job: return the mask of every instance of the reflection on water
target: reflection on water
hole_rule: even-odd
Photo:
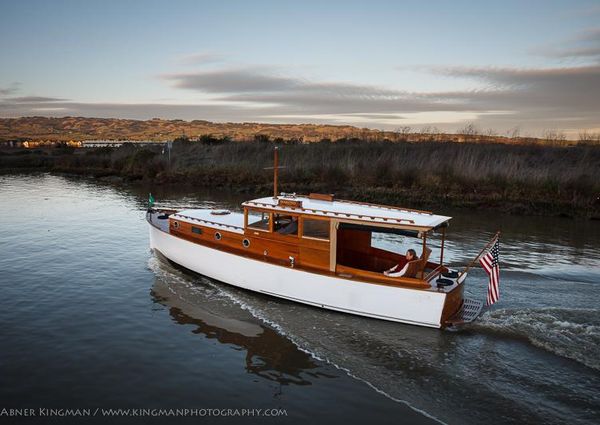
[[[44,175],[0,176],[0,195],[4,219],[0,221],[0,290],[0,328],[2,332],[2,348],[0,352],[0,406],[8,408],[181,408],[286,409],[287,416],[278,418],[278,422],[295,423],[308,420],[329,423],[337,420],[365,422],[378,411],[378,422],[391,423],[400,415],[409,423],[420,424],[431,423],[426,417],[386,398],[333,366],[313,358],[272,327],[265,324],[220,291],[218,285],[206,279],[188,276],[153,257],[148,248],[148,231],[144,211],[148,189],[140,190],[139,195],[126,188],[118,189],[84,180]],[[228,423],[264,423],[264,418],[227,418]],[[46,423],[47,419],[11,418],[10,423]],[[152,422],[172,423],[173,417],[153,418]],[[199,418],[178,418],[178,422],[198,423]],[[85,418],[86,422],[105,423],[105,418]],[[111,422],[129,422],[132,418],[111,418]]]
[[[310,372],[318,367],[310,355],[300,350],[289,340],[285,338],[272,329],[265,326],[247,312],[238,308],[223,311],[222,305],[213,305],[215,300],[199,297],[195,288],[185,285],[176,279],[171,280],[157,277],[151,291],[152,300],[169,308],[169,313],[175,322],[182,325],[194,325],[192,332],[234,347],[245,352],[245,370],[262,378],[284,385],[311,385],[311,380],[306,379],[306,374],[313,378],[334,378],[334,376],[318,371]],[[165,263],[162,267],[169,268]]]
[[[220,290],[235,298],[255,315],[272,324],[302,348],[346,370],[353,376],[368,383],[391,398],[431,413],[449,423],[566,423],[594,423],[598,416],[597,406],[600,392],[599,372],[564,358],[566,354],[575,360],[582,355],[597,366],[598,345],[580,345],[592,343],[598,339],[597,328],[588,328],[593,335],[581,335],[569,312],[559,313],[554,320],[564,322],[561,328],[541,316],[521,309],[522,315],[514,315],[510,323],[496,323],[502,312],[460,332],[447,332],[360,318],[298,305],[290,305],[271,302],[243,291],[221,285]],[[536,337],[548,345],[528,344],[528,336],[535,337],[538,332],[546,332]],[[562,351],[568,339],[572,343],[571,351]],[[496,412],[496,417],[489,417],[490,412]],[[516,335],[510,328],[520,330]]]
[[[218,191],[186,191],[179,188],[121,187],[94,184],[89,181],[47,176],[0,176],[0,192],[5,220],[0,221],[0,268],[3,272],[0,320],[4,343],[0,352],[0,404],[11,406],[49,405],[106,406],[231,407],[232,399],[244,407],[282,406],[290,409],[290,420],[363,422],[430,423],[405,404],[451,424],[557,423],[600,424],[600,308],[600,222],[545,218],[498,216],[489,212],[437,211],[455,217],[448,232],[445,259],[455,266],[469,261],[497,228],[502,230],[501,303],[477,323],[458,332],[447,332],[349,316],[261,296],[179,270],[149,252],[144,211],[149,190],[159,203],[187,206],[216,206],[235,210],[246,196]],[[484,299],[487,275],[475,268],[468,278],[467,294]],[[377,242],[398,250],[399,241],[384,235]]]
[[[496,216],[488,212],[436,211],[455,217],[446,238],[445,261],[456,267],[467,264],[498,228],[502,230],[502,303],[492,312],[487,314],[475,325],[454,333],[425,329],[358,318],[287,303],[270,301],[219,283],[214,283],[224,293],[313,355],[329,361],[393,399],[405,402],[450,423],[512,423],[535,422],[558,423],[596,423],[600,417],[598,410],[600,389],[600,328],[597,322],[600,293],[594,284],[600,280],[600,227],[598,222],[534,217]],[[412,239],[394,235],[374,235],[374,244],[402,253],[415,244]],[[480,269],[471,271],[467,294],[484,299],[487,278]],[[224,207],[234,210],[243,197],[203,194]],[[439,253],[440,237],[429,239],[434,259]]]

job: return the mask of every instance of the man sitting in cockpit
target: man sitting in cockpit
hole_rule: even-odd
[[[409,264],[414,261],[419,259],[414,249],[408,249],[405,256],[406,260],[404,267],[400,269],[400,264],[397,264],[393,267],[383,272],[383,274],[389,277],[399,277],[403,276],[408,277],[415,277],[407,275],[407,273],[409,270]]]

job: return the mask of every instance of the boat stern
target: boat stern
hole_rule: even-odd
[[[477,319],[481,313],[483,308],[483,303],[484,302],[464,297],[464,279],[463,278],[456,287],[447,294],[442,315],[442,327],[447,328],[451,328],[470,323]]]
[[[462,302],[460,309],[453,315],[445,321],[445,327],[455,327],[469,323],[475,321],[480,315],[482,311],[484,303],[482,301],[466,298]]]

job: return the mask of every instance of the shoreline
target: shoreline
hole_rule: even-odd
[[[517,215],[567,217],[600,220],[600,181],[597,176],[600,165],[600,148],[588,147],[565,148],[530,146],[509,147],[496,145],[437,143],[363,143],[282,145],[283,169],[280,174],[280,191],[302,193],[334,193],[337,197],[421,209],[438,209],[442,208],[486,210]],[[114,184],[142,184],[151,187],[225,188],[239,194],[260,195],[272,191],[272,153],[273,144],[256,142],[209,145],[193,142],[174,142],[170,163],[161,146],[154,148],[126,146],[115,148],[59,148],[26,150],[15,148],[0,151],[0,174],[48,172],[90,178]]]
[[[554,205],[546,209],[539,202],[527,204],[523,201],[517,201],[500,205],[497,200],[474,197],[467,199],[432,197],[427,200],[419,199],[417,194],[412,198],[408,196],[404,197],[396,191],[376,190],[376,188],[367,194],[361,191],[335,192],[336,197],[343,199],[360,199],[364,201],[424,210],[438,210],[442,208],[446,208],[459,211],[463,210],[488,211],[517,216],[542,217],[550,217],[581,220],[600,221],[600,215],[588,215],[587,211],[573,210],[568,204],[562,207]],[[86,172],[79,173],[71,171],[49,170],[42,170],[38,168],[0,169],[0,176],[47,174],[79,179],[115,186],[143,187],[165,188],[169,189],[176,185],[179,190],[215,190],[221,188],[242,195],[253,197],[260,197],[272,192],[272,185],[250,186],[241,187],[222,184],[202,185],[175,178],[164,181],[133,179],[114,174],[97,174]],[[292,187],[293,185],[280,184],[280,187]],[[310,193],[307,189],[295,193]]]

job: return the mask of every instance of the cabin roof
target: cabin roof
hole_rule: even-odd
[[[291,213],[300,213],[304,215],[312,215],[346,220],[359,221],[371,224],[378,224],[393,225],[398,227],[417,228],[427,230],[434,228],[451,219],[451,217],[434,214],[430,212],[402,208],[398,207],[365,203],[343,200],[329,200],[314,199],[308,196],[281,196],[275,197],[266,197],[244,202],[243,207],[252,207],[275,211],[279,211]],[[279,200],[297,201],[301,202],[301,206],[281,205]]]
[[[171,216],[175,219],[181,220],[193,224],[198,224],[217,229],[220,229],[238,233],[243,233],[244,219],[244,215],[240,213],[228,212],[224,214],[220,214],[219,212],[224,212],[227,210],[203,209],[190,209],[179,211]]]

